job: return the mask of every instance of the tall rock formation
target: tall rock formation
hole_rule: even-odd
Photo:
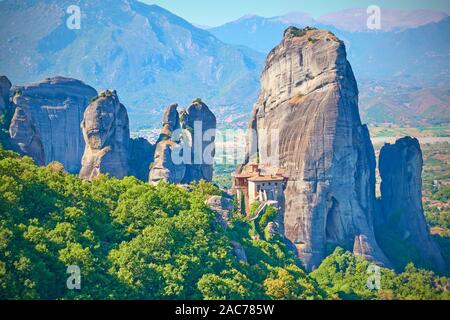
[[[68,172],[78,173],[81,167],[81,159],[84,148],[84,142],[80,127],[84,111],[92,98],[97,95],[96,90],[78,80],[61,77],[54,77],[29,85],[13,87],[14,96],[13,101],[17,109],[11,124],[12,139],[26,146],[31,141],[21,141],[32,133],[34,137],[39,134],[44,151],[44,165],[54,161],[60,162]],[[35,150],[34,146],[30,148],[21,148],[24,153],[39,161],[34,153],[27,154],[26,152]],[[20,133],[22,129],[27,131]],[[28,127],[32,124],[33,128]]]
[[[312,28],[298,29],[290,26],[285,32],[281,43],[269,53],[261,79],[261,91],[249,126],[257,132],[256,138],[251,141],[255,147],[261,164],[274,162],[262,150],[273,152],[279,148],[279,167],[283,168],[288,179],[285,191],[284,234],[296,247],[299,257],[308,270],[318,266],[331,247],[339,245],[349,249],[369,260],[386,265],[390,264],[376,242],[373,226],[373,218],[375,202],[375,158],[367,127],[361,124],[358,107],[358,88],[350,65],[346,58],[345,45],[330,32]],[[274,145],[264,135],[271,129],[277,130],[280,138]]]
[[[177,183],[187,184],[192,182],[201,180],[212,181],[213,169],[212,159],[214,158],[215,148],[215,137],[216,119],[214,115],[206,105],[199,99],[195,99],[191,106],[179,113],[177,104],[170,105],[166,110],[163,117],[163,127],[160,136],[156,145],[155,153],[149,176],[149,183],[156,183],[161,180],[167,181],[171,183]]]
[[[422,174],[423,160],[419,140],[409,137],[397,140],[395,144],[387,144],[380,150],[379,165],[379,170],[381,178],[381,200],[382,214],[377,216],[377,235],[384,250],[390,259],[399,269],[403,268],[405,263],[411,261],[421,266],[434,268],[441,271],[445,271],[445,263],[439,248],[431,237],[426,222],[422,205]]]
[[[180,143],[181,134],[180,133],[180,120],[177,104],[172,104],[166,108],[163,117],[161,133],[156,144],[153,162],[151,164],[149,176],[149,181],[152,185],[162,180],[171,183],[181,183],[186,171],[186,165],[182,161],[175,163],[172,158],[172,153],[178,153],[181,158],[182,154],[182,147]]]
[[[189,183],[192,181],[198,181],[203,180],[208,181],[212,181],[213,173],[213,161],[215,154],[215,143],[216,117],[210,110],[207,105],[203,103],[200,99],[196,99],[188,108],[181,113],[181,124],[182,128],[188,131],[190,144],[189,146],[191,163],[187,164],[186,173],[183,180],[183,183]]]
[[[116,92],[107,90],[103,92],[91,102],[85,111],[81,127],[86,145],[82,160],[82,167],[80,173],[80,177],[91,181],[101,173],[108,173],[112,176],[122,178],[129,174],[130,170],[129,164],[130,150],[130,144],[129,121],[126,109],[120,102]]]
[[[147,182],[149,175],[150,165],[154,159],[155,145],[152,144],[147,140],[143,138],[136,138],[130,140],[130,155],[129,159],[130,171],[130,175],[134,176],[142,181]]]

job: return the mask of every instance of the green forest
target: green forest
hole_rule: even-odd
[[[120,180],[103,176],[89,183],[65,172],[60,164],[52,163],[45,167],[37,167],[31,159],[0,148],[0,299],[224,299],[450,299],[448,279],[409,264],[401,274],[381,267],[379,285],[371,290],[368,284],[370,263],[341,248],[335,248],[315,271],[307,273],[280,237],[265,232],[267,224],[277,216],[273,209],[268,210],[255,221],[249,221],[236,209],[227,229],[217,222],[216,214],[204,202],[209,196],[222,194],[218,188],[205,182],[195,183],[188,188],[162,183],[152,186],[131,177]],[[70,290],[67,286],[67,266],[78,265],[81,272],[81,289]],[[245,256],[236,253],[237,246],[245,251]]]

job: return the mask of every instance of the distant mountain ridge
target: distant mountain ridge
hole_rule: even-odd
[[[450,17],[447,16],[437,22],[433,22],[420,26],[399,31],[379,32],[370,31],[358,32],[349,32],[330,25],[326,26],[313,20],[309,21],[314,25],[331,31],[345,42],[348,52],[349,59],[355,71],[356,77],[360,80],[367,81],[392,79],[392,77],[401,78],[406,84],[437,85],[447,85],[450,75],[450,60],[448,56],[450,52]],[[288,16],[265,18],[257,16],[249,16],[216,28],[208,29],[222,41],[239,45],[245,44],[251,48],[267,54],[279,41],[285,28],[291,25],[304,28],[305,24],[286,20]]]
[[[442,18],[442,13],[415,12],[409,25],[404,24],[405,14],[389,24],[396,30],[377,32],[349,32],[324,23],[334,23],[320,18],[314,19],[306,13],[294,12],[271,18],[248,16],[220,27],[204,30],[158,6],[145,4],[136,0],[50,0],[46,1],[24,0],[0,0],[0,74],[5,74],[16,84],[30,83],[58,75],[80,79],[98,89],[115,88],[130,112],[130,128],[158,127],[163,107],[175,101],[186,106],[193,98],[201,97],[221,119],[227,119],[217,125],[235,126],[244,124],[258,95],[260,76],[265,55],[278,43],[288,25],[314,25],[331,31],[345,41],[349,59],[361,88],[362,97],[370,97],[361,104],[362,116],[374,113],[364,111],[377,105],[371,97],[371,88],[394,83],[406,88],[400,95],[411,93],[411,88],[420,90],[432,87],[431,93],[439,92],[439,103],[426,113],[425,122],[435,114],[447,114],[449,94],[440,94],[447,92],[450,75],[450,18]],[[82,15],[81,30],[71,30],[66,27],[66,8],[71,5],[79,5]],[[390,102],[383,102],[394,112],[396,107]],[[408,100],[399,96],[393,100]],[[432,21],[419,27],[411,27]],[[379,117],[367,118],[371,121]]]
[[[409,10],[387,9],[381,8],[380,23],[381,21],[381,31],[396,31],[419,27],[431,23],[438,22],[448,17],[448,13],[439,11],[423,9],[415,10]],[[326,14],[317,18],[318,23],[335,27],[344,31],[355,32],[365,32],[369,31],[367,27],[367,20],[368,16],[367,12],[367,8],[355,8],[353,9],[348,9]]]
[[[430,125],[448,123],[450,119],[450,58],[450,17],[438,14],[418,19],[417,24],[427,21],[440,20],[416,27],[376,32],[349,32],[329,25],[325,26],[316,21],[311,24],[330,30],[345,42],[349,58],[361,91],[361,111],[364,122],[378,123],[387,122],[402,125]],[[266,18],[255,16],[250,16],[209,30],[223,41],[236,44],[246,43],[255,50],[268,53],[279,41],[288,23],[280,17]],[[425,94],[428,99],[424,99],[421,93]],[[296,26],[303,27],[302,23]]]

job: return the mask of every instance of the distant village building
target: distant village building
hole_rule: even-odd
[[[245,166],[244,166],[241,173],[233,173],[233,188],[236,195],[238,203],[243,203],[245,207],[245,211],[247,215],[250,213],[250,209],[253,203],[256,202],[278,201],[283,198],[283,194],[287,179],[283,174],[284,173],[282,169],[272,167],[267,165],[263,165],[255,163],[251,163]]]

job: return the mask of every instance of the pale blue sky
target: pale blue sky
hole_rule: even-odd
[[[147,3],[159,5],[178,15],[192,23],[211,26],[216,26],[234,20],[246,14],[255,14],[267,17],[277,16],[293,11],[303,11],[308,13],[314,17],[317,17],[325,13],[349,8],[366,7],[370,5],[377,5],[383,8],[406,9],[430,9],[447,12],[450,11],[450,0],[140,0]]]

